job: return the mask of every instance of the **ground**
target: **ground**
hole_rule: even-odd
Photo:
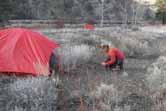
[[[10,77],[2,76],[0,80],[0,108],[4,111],[54,111],[130,111],[165,111],[165,80],[164,76],[166,68],[163,66],[166,65],[165,54],[166,49],[165,47],[166,35],[165,31],[158,31],[156,27],[140,27],[137,31],[116,26],[113,27],[103,28],[97,28],[93,31],[89,31],[81,29],[39,29],[38,31],[44,34],[60,43],[61,47],[57,51],[61,57],[61,64],[62,72],[54,74],[54,79],[43,77],[35,78],[31,77],[27,78]],[[97,46],[101,44],[109,44],[120,49],[125,52],[126,57],[125,64],[125,71],[106,71],[100,64],[105,58],[101,51]]]

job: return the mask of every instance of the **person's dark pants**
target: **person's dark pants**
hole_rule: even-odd
[[[119,70],[123,70],[123,61],[125,60],[121,59],[116,59],[115,63],[111,65],[107,65],[105,66],[107,70],[111,70],[117,67],[117,66],[121,69]],[[107,62],[111,60],[109,57],[105,62]]]
[[[57,58],[53,52],[50,57],[49,63],[49,67],[51,72],[54,70],[55,72],[57,69]]]

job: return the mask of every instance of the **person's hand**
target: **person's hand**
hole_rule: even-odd
[[[104,62],[101,63],[102,66],[106,66],[106,63]]]

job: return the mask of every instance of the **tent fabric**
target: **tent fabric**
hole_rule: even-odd
[[[59,46],[56,42],[50,40],[46,37],[40,34],[41,33],[34,32],[28,29],[18,28],[12,28],[8,29],[0,30],[0,72],[5,73],[16,73],[17,75],[30,74],[35,76],[42,75],[49,75],[49,59],[53,50]]]
[[[85,24],[84,27],[84,29],[89,30],[94,30],[94,26],[91,24]]]

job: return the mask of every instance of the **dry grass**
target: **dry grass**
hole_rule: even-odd
[[[158,62],[150,67],[151,71],[146,72],[146,68],[157,58],[160,53],[157,48],[158,44],[159,43],[155,41],[158,40],[155,36],[159,36],[158,34],[154,34],[148,33],[127,31],[122,30],[118,28],[110,28],[110,29],[94,31],[95,32],[76,32],[51,34],[50,36],[55,39],[61,43],[61,48],[59,51],[62,57],[61,58],[62,62],[61,67],[64,72],[63,75],[54,75],[54,80],[50,78],[44,77],[35,78],[31,77],[27,78],[5,77],[0,78],[0,110],[5,111],[164,111],[165,105],[165,88],[158,95],[158,89],[154,94],[154,91],[151,91],[153,85],[148,85],[147,82],[150,82],[150,84],[159,84],[156,81],[157,78],[161,78],[160,73],[161,75],[165,74],[165,63],[159,66]],[[111,71],[107,71],[102,67],[100,66],[100,62],[104,60],[105,57],[96,46],[105,42],[113,45],[123,50],[126,54],[128,58],[127,58],[124,72]],[[39,65],[36,65],[38,70],[47,73],[44,68]],[[154,79],[146,79],[152,77]]]

